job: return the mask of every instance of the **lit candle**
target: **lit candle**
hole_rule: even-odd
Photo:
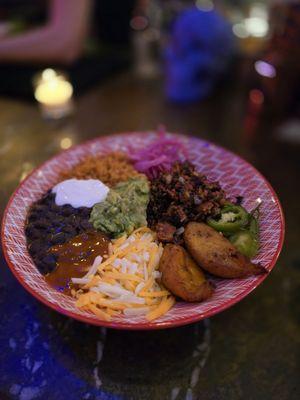
[[[72,97],[73,91],[73,87],[63,74],[59,73],[52,69],[45,69],[35,80],[35,84],[36,86],[34,94],[36,99],[40,104],[42,112],[45,117],[56,118],[60,118],[70,114],[73,109]]]

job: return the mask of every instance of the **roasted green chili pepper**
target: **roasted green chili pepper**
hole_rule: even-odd
[[[250,258],[254,257],[257,253],[259,249],[259,227],[258,223],[259,213],[259,206],[255,209],[248,215],[249,219],[248,225],[228,238],[231,242],[241,253]]]
[[[225,233],[234,233],[236,232],[248,224],[249,220],[249,215],[246,210],[242,207],[237,205],[230,204],[226,204],[221,210],[220,217],[213,218],[211,217],[207,219],[207,224],[218,231]]]
[[[243,254],[249,258],[253,257],[257,254],[259,247],[258,241],[255,237],[250,231],[246,230],[240,230],[240,231],[236,233],[229,238],[230,242]]]

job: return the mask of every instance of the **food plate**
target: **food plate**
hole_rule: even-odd
[[[132,151],[144,148],[158,138],[158,132],[133,132],[98,138],[72,148],[54,157],[35,170],[21,183],[12,196],[5,211],[2,226],[2,240],[5,257],[10,268],[17,279],[32,295],[49,307],[65,315],[87,323],[119,329],[148,330],[174,327],[191,323],[210,317],[230,307],[242,299],[253,290],[266,278],[267,274],[241,279],[213,279],[217,289],[212,297],[201,303],[193,303],[179,302],[166,314],[156,320],[150,322],[139,316],[118,316],[111,321],[104,321],[89,312],[76,308],[74,299],[56,290],[48,285],[36,267],[27,251],[24,230],[26,214],[29,206],[38,199],[50,188],[57,183],[57,179],[60,172],[71,168],[81,159],[87,155],[102,154],[118,150],[128,153]],[[209,142],[196,138],[177,134],[167,133],[168,138],[175,137],[182,141],[187,147],[189,160],[194,163],[199,171],[211,179],[219,181],[224,190],[232,196],[243,196],[245,209],[252,210],[260,201],[260,251],[253,261],[260,262],[269,273],[274,266],[282,248],[284,236],[284,219],[280,203],[272,187],[260,173],[252,166],[241,158],[226,150]]]

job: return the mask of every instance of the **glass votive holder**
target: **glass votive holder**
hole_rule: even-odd
[[[34,76],[33,80],[34,94],[35,99],[38,101],[42,115],[47,119],[53,119],[55,120],[64,118],[72,114],[74,110],[73,95],[73,89],[72,85],[69,81],[67,75],[59,70],[55,70],[51,68],[47,68]]]

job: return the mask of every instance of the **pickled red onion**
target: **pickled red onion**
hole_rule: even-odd
[[[144,173],[150,179],[156,178],[162,171],[170,170],[173,164],[177,161],[181,161],[186,158],[186,149],[184,144],[178,139],[168,139],[163,131],[157,140],[152,143],[145,149],[140,150],[132,154],[131,158],[134,163],[134,167],[140,172]]]

